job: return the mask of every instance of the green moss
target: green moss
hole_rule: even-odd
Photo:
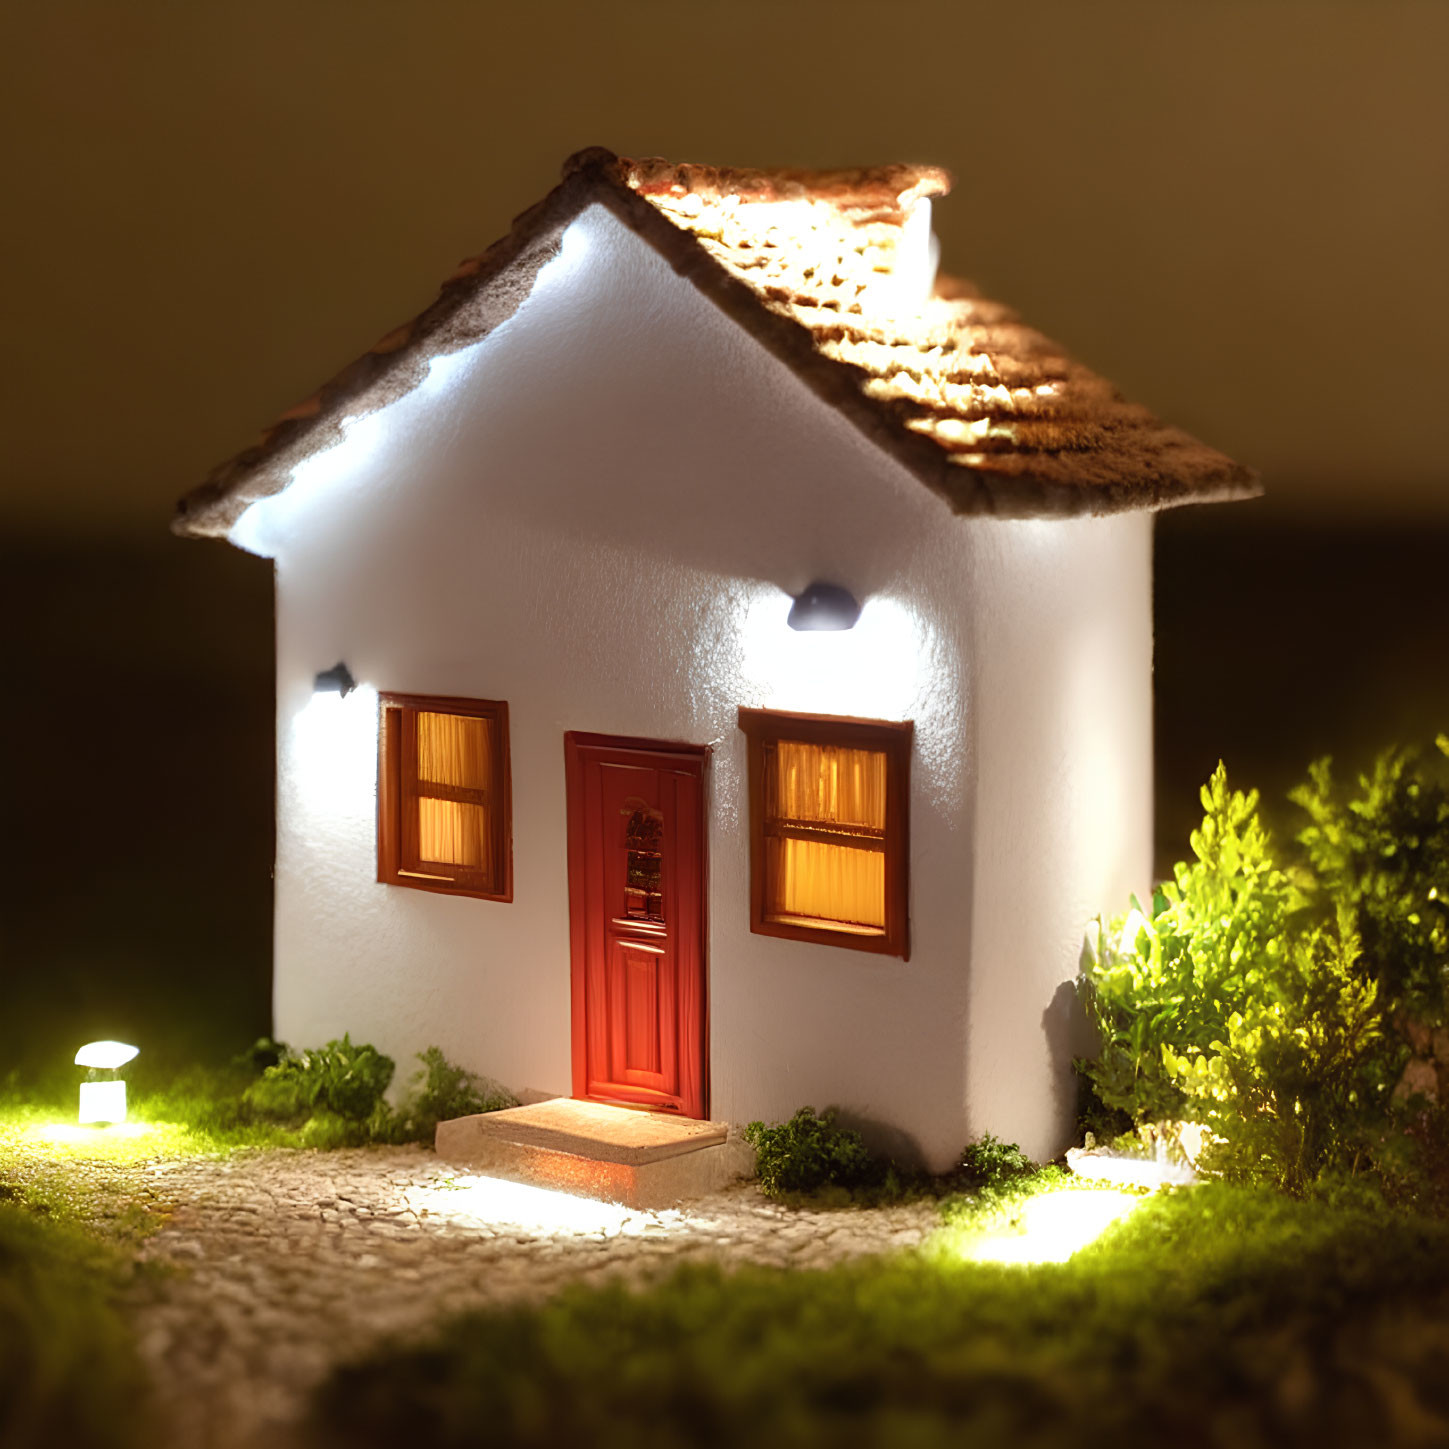
[[[47,1220],[24,1191],[0,1182],[0,1198],[20,1198],[30,1205],[0,1199],[0,1444],[7,1449],[128,1449],[142,1441],[141,1370],[112,1299],[125,1271],[125,1257],[72,1224]]]
[[[1449,1432],[1448,1333],[1440,1326],[1449,1296],[1449,1227],[1408,1217],[1286,1200],[1261,1191],[1212,1187],[1149,1201],[1068,1263],[1021,1268],[979,1263],[966,1256],[981,1224],[965,1213],[924,1252],[821,1272],[683,1270],[655,1290],[573,1289],[545,1306],[465,1316],[427,1345],[384,1353],[335,1375],[317,1401],[317,1429],[326,1445],[541,1446],[568,1443],[655,1449],[691,1446],[1018,1445],[1346,1445],[1439,1442]]]

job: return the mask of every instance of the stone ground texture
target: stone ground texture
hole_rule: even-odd
[[[874,1209],[798,1209],[772,1203],[753,1184],[741,1184],[675,1211],[638,1211],[470,1176],[421,1147],[318,1152],[271,1150],[141,1164],[127,1173],[132,1197],[164,1222],[139,1245],[142,1264],[127,1302],[168,1442],[186,1449],[274,1449],[303,1442],[298,1427],[312,1391],[332,1367],[389,1339],[418,1337],[441,1318],[470,1308],[541,1299],[568,1284],[647,1280],[687,1261],[811,1268],[918,1244],[939,1222],[934,1203],[919,1202]]]

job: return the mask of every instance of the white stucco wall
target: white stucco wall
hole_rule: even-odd
[[[483,344],[438,362],[424,387],[350,429],[343,444],[305,466],[287,492],[248,511],[233,538],[277,560],[279,757],[275,1007],[278,1035],[304,1045],[349,1031],[405,1060],[429,1043],[518,1090],[570,1091],[569,954],[562,733],[571,729],[710,744],[710,1055],[712,1116],[741,1121],[831,1103],[895,1131],[891,1146],[943,1168],[972,1133],[990,1129],[1041,1155],[1061,1147],[1069,1120],[1051,1002],[1074,970],[1083,919],[1146,885],[1150,836],[1150,520],[1025,524],[961,519],[844,423],[603,211],[581,216],[521,311]],[[910,962],[750,934],[741,704],[913,721]],[[376,690],[507,699],[511,713],[515,898],[507,905],[382,886],[375,883]],[[850,634],[798,635],[785,626],[788,596],[816,577],[846,584],[866,604]],[[312,675],[342,658],[363,686],[346,700],[312,694]]]
[[[972,524],[973,631],[971,733],[978,763],[973,800],[972,917],[965,1093],[971,1138],[988,1130],[1043,1159],[1061,1150],[1075,1121],[1075,1084],[1070,1058],[1090,1050],[1072,990],[1086,921],[1100,911],[1121,911],[1133,890],[1146,899],[1152,865],[1151,518],[1133,515],[1104,520]]]

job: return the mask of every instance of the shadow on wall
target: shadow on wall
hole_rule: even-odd
[[[1097,1047],[1093,1031],[1073,982],[1064,982],[1059,985],[1042,1017],[1042,1027],[1051,1061],[1060,1064],[1053,1081],[1054,1106],[1058,1120],[1074,1124],[1080,1112],[1079,1078],[1071,1065],[1077,1058],[1093,1055]]]
[[[873,1155],[912,1171],[920,1170],[926,1165],[926,1158],[916,1138],[892,1124],[841,1110],[837,1119],[839,1126],[858,1132],[862,1140]]]

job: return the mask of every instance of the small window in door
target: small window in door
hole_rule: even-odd
[[[627,856],[625,882],[625,915],[627,919],[660,923],[664,921],[662,883],[663,841],[662,837],[663,819],[660,812],[641,806],[628,817],[625,838]]]
[[[497,900],[511,900],[511,827],[507,708],[504,702],[385,694],[381,698],[379,796],[379,880],[391,884]]]

